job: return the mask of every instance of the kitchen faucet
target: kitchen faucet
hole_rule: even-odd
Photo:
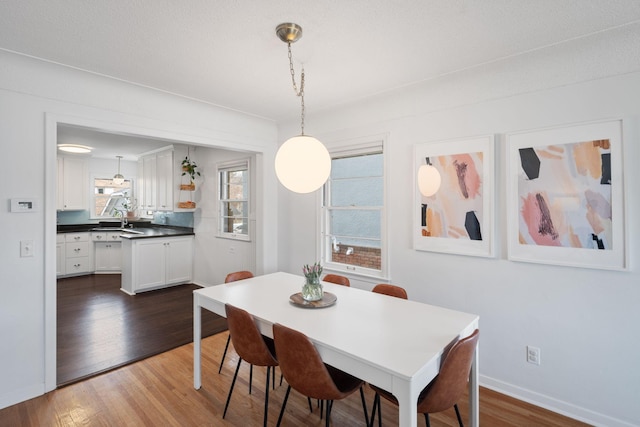
[[[121,221],[120,228],[124,228],[128,223],[126,215],[127,210],[118,210],[119,214],[120,212],[120,217]]]

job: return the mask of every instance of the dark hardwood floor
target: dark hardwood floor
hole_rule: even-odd
[[[90,275],[57,280],[57,385],[63,386],[192,342],[193,338],[193,290],[200,288],[190,284],[141,293],[131,296],[120,291],[121,275]],[[225,319],[203,309],[203,338],[227,329]]]

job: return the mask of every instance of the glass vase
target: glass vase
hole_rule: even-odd
[[[313,278],[307,278],[305,283],[302,288],[302,296],[304,300],[309,301],[317,301],[323,298],[323,288],[318,277]]]

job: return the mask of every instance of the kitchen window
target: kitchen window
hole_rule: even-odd
[[[218,194],[219,208],[219,236],[244,240],[249,240],[249,200],[250,196],[249,191],[249,160],[243,160],[238,162],[224,163],[218,165],[219,190]]]
[[[135,210],[134,201],[132,198],[132,180],[126,180],[121,184],[114,183],[112,178],[101,178],[97,177],[93,179],[94,186],[93,199],[91,217],[99,219],[111,219],[115,217],[119,218],[122,215],[126,215],[126,210]]]
[[[385,273],[386,262],[385,257],[384,204],[385,192],[384,159],[381,142],[370,143],[338,150],[331,150],[332,162],[331,174],[324,187],[322,213],[322,253],[323,263],[327,269],[354,273],[370,276],[382,277]]]

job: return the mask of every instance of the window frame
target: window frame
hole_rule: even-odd
[[[319,223],[320,237],[317,250],[324,268],[328,270],[347,274],[386,280],[389,276],[387,221],[387,197],[388,191],[387,154],[384,149],[386,137],[372,137],[337,145],[326,144],[332,160],[342,158],[373,154],[382,154],[382,179],[383,183],[382,206],[378,207],[371,207],[363,206],[356,209],[361,210],[370,210],[374,208],[380,210],[380,270],[331,261],[331,254],[332,246],[329,238],[330,232],[331,209],[328,205],[330,198],[331,176],[323,186],[320,192],[318,202],[320,210]]]
[[[250,219],[252,190],[251,185],[251,162],[249,158],[245,158],[237,160],[225,162],[216,164],[217,197],[216,198],[217,237],[221,238],[245,241],[251,241],[251,223]],[[223,210],[224,203],[235,202],[239,201],[247,204],[247,209],[245,215],[241,218],[246,218],[247,230],[246,234],[229,232],[224,231],[223,226],[223,217],[225,217]],[[221,173],[234,170],[246,170],[246,177],[245,181],[246,189],[246,199],[222,199],[222,186]]]
[[[96,187],[95,182],[100,179],[109,180],[113,178],[108,177],[104,177],[101,175],[110,175],[108,174],[91,174],[90,181],[90,203],[89,218],[92,220],[101,220],[106,221],[110,219],[120,219],[120,217],[118,216],[107,217],[98,215],[96,211],[96,197],[97,195],[95,191]],[[126,178],[125,180],[130,182],[130,187],[128,188],[130,195],[126,196],[132,200],[135,200],[135,193],[136,180],[133,178]]]

